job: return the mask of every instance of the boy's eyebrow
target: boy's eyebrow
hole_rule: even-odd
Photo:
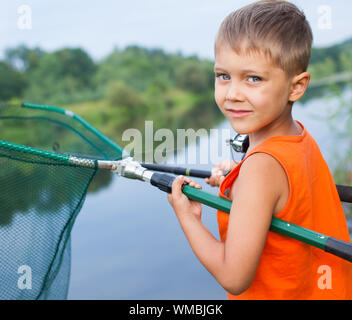
[[[225,70],[219,67],[215,66],[214,67],[214,72],[217,71],[224,71],[225,73]]]
[[[257,74],[255,73],[260,74],[267,75],[268,73],[264,71],[249,69],[241,69],[240,72],[241,74],[250,73]],[[214,72],[218,71],[227,72],[229,72],[220,67],[214,66]]]

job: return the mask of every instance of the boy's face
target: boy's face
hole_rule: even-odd
[[[225,116],[230,122],[232,127],[237,133],[244,134],[261,131],[264,133],[265,129],[279,123],[283,123],[286,118],[291,116],[291,109],[288,105],[291,81],[282,69],[273,65],[262,53],[250,55],[237,55],[235,51],[230,47],[226,45],[222,45],[216,52],[214,71],[216,75],[215,86],[215,99],[218,106]]]

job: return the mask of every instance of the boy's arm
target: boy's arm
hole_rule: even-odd
[[[222,243],[213,236],[200,219],[200,207],[196,206],[194,201],[188,200],[181,192],[182,179],[175,179],[172,195],[169,195],[169,201],[173,206],[181,226],[195,254],[204,266],[229,293],[240,294],[249,287],[255,274],[266,239],[275,207],[282,194],[287,182],[286,174],[280,164],[272,156],[262,153],[256,153],[247,159],[243,164],[232,191],[232,198],[233,202],[230,214],[226,243]]]

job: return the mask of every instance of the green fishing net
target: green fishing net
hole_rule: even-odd
[[[114,143],[73,113],[57,108],[27,104],[23,105],[0,104],[0,113],[0,190],[0,299],[66,299],[69,285],[70,269],[70,233],[76,218],[84,202],[88,187],[97,173],[97,169],[75,167],[57,159],[25,152],[26,148],[11,148],[12,143],[66,155],[81,156],[87,158],[106,160],[119,160],[122,156],[122,150]]]

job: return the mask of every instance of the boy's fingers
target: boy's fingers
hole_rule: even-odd
[[[192,187],[194,187],[199,189],[200,188],[202,187],[194,181],[192,181],[188,184]]]
[[[212,175],[216,176],[223,175],[223,170],[219,168],[214,168],[212,171]]]
[[[181,176],[179,176],[173,181],[172,186],[172,196],[179,197],[180,197],[183,195],[182,190],[182,186],[185,182],[189,184],[191,187],[195,187],[196,188],[201,189],[202,187],[194,181],[193,181],[187,177]]]
[[[184,182],[188,182],[189,179],[184,177],[185,176],[179,176],[173,181],[172,188],[172,195],[179,197],[183,194],[181,190],[181,188]]]

